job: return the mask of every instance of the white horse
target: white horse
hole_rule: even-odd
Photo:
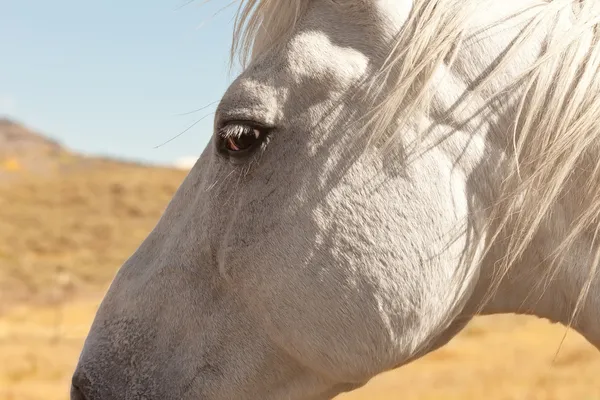
[[[526,313],[571,326],[600,348],[600,282],[598,278],[600,211],[600,0],[245,0],[239,10],[232,49],[247,66],[225,94],[217,110],[213,137],[151,234],[118,272],[95,318],[73,378],[72,399],[303,399],[325,399],[363,385],[377,374],[408,363],[447,343],[475,314]]]

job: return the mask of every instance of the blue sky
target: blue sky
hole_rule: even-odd
[[[92,1],[70,0],[0,0],[0,115],[8,116],[60,141],[68,147],[77,151],[159,163],[170,163],[182,157],[198,156],[205,146],[211,131],[215,103],[196,113],[184,115],[218,100],[233,78],[228,69],[228,56],[233,18],[237,5],[230,6],[215,16],[230,0],[214,0],[205,4],[203,0],[110,0]],[[189,131],[165,145],[155,148],[177,135],[202,117],[206,117]]]

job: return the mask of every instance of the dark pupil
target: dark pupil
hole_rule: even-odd
[[[255,140],[255,137],[251,134],[242,134],[241,136],[232,138],[231,139],[239,149],[246,149],[250,148],[253,144]]]

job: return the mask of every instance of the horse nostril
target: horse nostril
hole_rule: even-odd
[[[80,389],[79,387],[72,383],[70,395],[70,400],[88,400],[84,395]]]
[[[70,400],[91,400],[85,396],[84,391],[89,384],[86,377],[80,369],[77,369],[73,375],[71,388],[70,395]]]

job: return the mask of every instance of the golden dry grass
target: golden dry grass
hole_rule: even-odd
[[[186,173],[179,171],[98,160],[82,167],[77,159],[68,158],[77,168],[45,176],[29,175],[16,168],[6,168],[5,173],[19,174],[17,179],[0,182],[0,400],[17,399],[67,400],[69,380],[91,320],[103,292],[120,264],[131,254],[154,225]],[[340,400],[393,399],[416,400],[523,399],[600,400],[600,355],[578,335],[570,333],[557,358],[553,360],[565,329],[531,318],[505,316],[478,319],[446,347],[400,370],[381,375],[361,390],[340,396]]]
[[[131,254],[156,223],[166,205],[185,175],[182,171],[99,160],[85,167],[76,166],[72,171],[48,176],[21,174],[18,179],[0,186],[0,311],[16,301],[61,301],[65,295],[101,289],[113,276],[117,267]]]
[[[600,400],[600,386],[597,381],[600,370],[600,356],[578,335],[570,332],[555,361],[554,357],[564,332],[564,328],[531,318],[519,317],[486,317],[475,321],[447,346],[404,368],[378,376],[362,389],[340,396],[339,400],[547,400]],[[61,307],[39,307],[22,306],[14,308],[0,318],[0,400],[67,400],[69,380],[99,298],[69,302]]]

